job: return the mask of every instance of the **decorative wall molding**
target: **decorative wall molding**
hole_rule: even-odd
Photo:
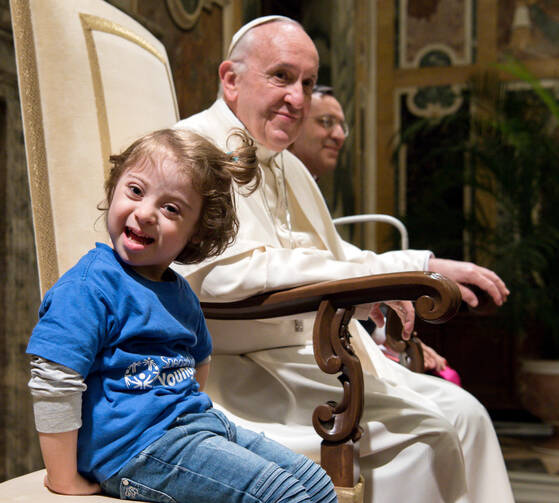
[[[461,90],[464,86],[456,85],[446,85],[442,86],[430,86],[411,89],[406,92],[406,103],[409,110],[415,115],[419,117],[430,118],[440,118],[453,113],[459,109],[463,102]]]
[[[172,19],[178,27],[184,30],[190,30],[195,26],[203,9],[211,10],[214,4],[215,4],[223,8],[231,2],[231,0],[166,0],[167,5]]]
[[[419,68],[424,53],[432,47],[437,47],[452,55],[452,65],[467,65],[473,63],[474,55],[473,33],[475,10],[475,0],[439,0],[421,4],[412,0],[398,0],[397,19],[397,66],[401,68]]]

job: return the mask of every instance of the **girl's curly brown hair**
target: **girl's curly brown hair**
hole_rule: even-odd
[[[112,202],[114,191],[119,179],[128,168],[139,165],[147,159],[155,159],[162,155],[170,156],[179,168],[190,177],[194,190],[202,197],[202,205],[196,232],[174,261],[186,264],[198,263],[207,258],[219,255],[234,241],[239,225],[235,209],[233,190],[233,182],[246,187],[248,195],[255,190],[260,182],[260,172],[253,142],[243,130],[235,130],[230,137],[240,138],[240,146],[232,152],[225,153],[203,136],[187,130],[171,129],[162,129],[141,137],[120,154],[109,156],[112,167],[108,178],[105,183],[106,201],[99,205],[99,209],[106,212]]]

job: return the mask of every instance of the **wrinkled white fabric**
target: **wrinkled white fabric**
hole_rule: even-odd
[[[365,408],[362,422],[365,432],[360,444],[362,468],[366,481],[366,501],[463,502],[513,502],[512,495],[496,436],[486,411],[471,395],[454,385],[430,376],[414,374],[385,358],[365,330],[353,320],[350,325],[353,346],[361,360],[365,374]],[[240,222],[239,234],[234,244],[221,256],[193,266],[173,266],[184,275],[203,301],[222,301],[237,300],[265,291],[314,282],[382,273],[425,269],[431,252],[410,250],[377,254],[359,249],[341,239],[335,229],[319,189],[303,165],[287,151],[278,154],[259,146],[258,153],[265,184],[249,197],[237,197],[237,210]],[[315,364],[311,342],[313,317],[297,323],[292,319],[233,322],[208,320],[215,351],[207,389],[215,404],[242,425],[261,432],[318,460],[320,440],[310,422],[315,405],[341,397],[341,387],[335,376],[324,374]],[[234,147],[227,139],[232,129],[244,127],[221,99],[209,109],[179,123],[176,127],[192,129],[211,139],[228,152]]]

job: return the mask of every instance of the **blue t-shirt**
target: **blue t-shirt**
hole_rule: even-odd
[[[198,300],[186,281],[174,273],[174,280],[158,282],[147,280],[128,267],[109,246],[97,243],[96,248],[90,251],[47,292],[39,310],[39,321],[32,333],[27,352],[69,367],[84,376],[87,387],[82,402],[82,424],[78,437],[78,470],[85,476],[101,482],[115,473],[131,458],[164,434],[171,423],[181,414],[206,411],[211,405],[209,397],[200,391],[194,376],[196,364],[211,354],[211,341]]]

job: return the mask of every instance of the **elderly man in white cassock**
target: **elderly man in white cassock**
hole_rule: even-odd
[[[286,149],[294,140],[308,111],[319,64],[316,46],[298,23],[286,17],[270,16],[249,22],[234,35],[227,59],[219,67],[222,95],[210,108],[175,125],[200,132],[228,152],[235,147],[228,138],[235,127],[245,129],[257,143],[263,183],[250,197],[236,197],[240,227],[236,241],[223,255],[196,265],[175,267],[184,275],[203,301],[234,301],[262,292],[314,282],[383,273],[419,270],[436,271],[460,283],[476,284],[490,294],[499,306],[509,293],[502,281],[491,271],[470,263],[435,258],[429,251],[408,250],[376,254],[344,242],[337,233],[317,185],[302,163]],[[351,321],[352,343],[362,362],[365,381],[365,406],[361,424],[365,431],[360,443],[361,467],[365,480],[365,501],[433,503],[440,502],[504,503],[514,501],[500,449],[488,414],[476,399],[454,384],[426,375],[413,373],[384,357],[366,331],[357,322]],[[315,405],[341,397],[341,387],[335,376],[324,374],[315,363],[312,348],[312,320],[277,319],[254,321],[208,321],[215,348],[208,390],[216,405],[240,424],[257,430],[317,460],[321,440],[310,424]],[[413,329],[413,309],[408,302],[399,305],[406,335]],[[478,302],[474,294],[460,284],[463,300],[473,306]],[[372,317],[382,325],[378,308],[373,308]]]

